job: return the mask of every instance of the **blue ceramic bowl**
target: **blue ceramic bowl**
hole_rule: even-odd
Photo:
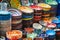
[[[40,29],[36,29],[35,28],[34,33],[41,34],[42,31]]]
[[[55,36],[56,32],[53,30],[47,30],[46,33],[47,34],[49,38],[55,38]]]
[[[52,23],[55,23],[57,26],[57,28],[60,28],[60,20],[53,20]]]
[[[60,16],[58,16],[57,17],[60,21]]]
[[[60,0],[55,0],[59,3],[60,3]]]

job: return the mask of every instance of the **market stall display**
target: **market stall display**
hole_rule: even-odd
[[[60,40],[60,15],[57,15],[56,17],[57,12],[55,12],[59,10],[60,9],[57,10],[57,5],[60,5],[56,3],[59,3],[55,1],[57,0],[3,0],[2,2],[1,0],[0,7],[0,40]]]

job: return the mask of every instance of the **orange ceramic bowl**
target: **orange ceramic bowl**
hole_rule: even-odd
[[[32,28],[25,28],[25,30],[27,33],[31,33],[35,30]]]
[[[6,35],[8,39],[18,39],[22,37],[22,32],[18,30],[14,30],[6,32]]]

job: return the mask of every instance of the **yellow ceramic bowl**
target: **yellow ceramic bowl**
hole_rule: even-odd
[[[42,7],[44,11],[49,11],[51,8],[51,6],[47,4],[43,3],[40,3],[37,5]]]
[[[31,7],[24,6],[20,6],[18,9],[23,12],[28,13],[33,13],[34,12],[33,9],[29,8]]]
[[[44,18],[43,21],[47,23],[51,23],[53,21],[49,18]]]

